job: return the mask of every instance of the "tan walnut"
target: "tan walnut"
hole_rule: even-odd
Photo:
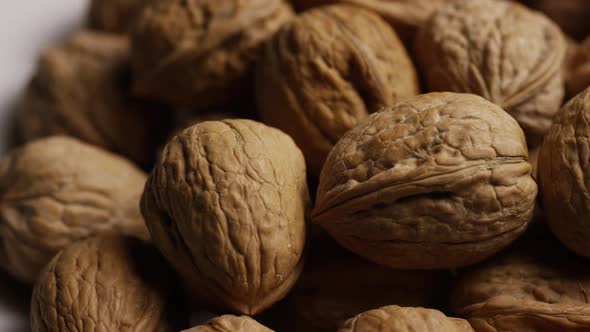
[[[567,90],[569,96],[573,97],[583,91],[590,86],[590,37],[588,37],[576,48],[568,63]]]
[[[474,330],[466,320],[458,318],[454,318],[448,317],[438,310],[412,307],[403,307],[392,305],[368,311],[346,321],[337,332],[412,332],[416,331],[427,332],[473,332]]]
[[[114,33],[127,33],[131,28],[136,17],[147,2],[153,0],[91,0],[90,4],[89,15],[88,13],[89,26],[93,29]]]
[[[62,45],[52,47],[44,51],[39,60],[37,71],[29,84],[18,115],[18,125],[21,136],[26,141],[52,135],[68,135],[126,156],[143,166],[150,166],[155,157],[156,148],[166,129],[166,116],[162,111],[161,107],[131,98],[127,93],[129,77],[129,46],[127,37],[97,32],[83,31],[72,36]]]
[[[567,47],[564,37],[557,26],[540,13],[532,11],[517,3],[503,0],[459,0],[442,7],[432,17],[418,35],[416,43],[416,52],[418,61],[430,91],[448,91],[472,93],[479,95],[499,105],[513,116],[519,123],[525,132],[528,144],[533,146],[540,144],[542,137],[549,128],[554,114],[559,110],[564,94],[563,79],[561,70]]]
[[[590,306],[587,301],[590,290],[590,269],[586,260],[576,257],[563,248],[541,224],[534,227],[506,253],[494,258],[483,265],[469,270],[460,275],[450,296],[451,311],[458,316],[468,319],[475,331],[495,332],[512,331],[552,331],[569,332],[590,330]]]
[[[185,326],[188,315],[173,273],[156,249],[136,238],[124,236],[109,235],[96,237],[72,244],[57,254],[43,271],[34,288],[31,305],[31,332],[58,332],[65,331],[76,332],[99,331],[150,332],[177,332]]]
[[[590,201],[588,187],[590,176],[588,145],[590,138],[590,87],[571,100],[563,107],[555,118],[553,124],[544,141],[539,154],[538,167],[538,175],[542,192],[543,205],[547,216],[547,222],[552,230],[564,245],[580,255],[590,257],[590,222],[588,218],[590,214]]]
[[[195,296],[210,305],[243,314],[254,315],[284,297],[301,273],[306,234],[306,217],[309,204],[304,158],[290,137],[278,130],[250,120],[205,121],[184,130],[168,143],[147,182],[141,204],[141,208],[154,242],[191,287]]]
[[[145,174],[127,161],[100,149],[68,137],[52,137],[32,142],[10,153],[0,160],[0,266],[23,281],[32,282],[37,278],[38,274],[56,252],[71,243],[98,233],[111,232],[124,233],[148,238],[148,233],[140,213],[138,204],[146,178]]]
[[[377,111],[382,107],[418,93],[416,73],[404,47],[392,29],[377,15],[361,8],[348,5],[332,5],[307,11],[289,24],[284,26],[266,46],[262,60],[257,68],[256,81],[256,98],[260,117],[264,122],[281,129],[292,136],[305,155],[310,173],[318,176],[326,156],[339,138],[369,114]]]
[[[527,149],[523,133],[517,122],[498,106],[478,96],[468,94],[446,93],[430,93],[404,101],[370,116],[342,137],[329,155],[321,174],[315,207],[312,216],[314,222],[320,224],[344,247],[375,262],[397,268],[414,269],[453,268],[478,262],[495,253],[510,243],[524,231],[532,215],[538,188],[531,175],[532,167],[527,161]]]
[[[199,111],[236,104],[242,104],[254,94],[250,82],[254,64],[258,58],[261,44],[276,32],[279,27],[290,20],[295,15],[286,0],[170,0],[150,2],[139,16],[131,33],[132,47],[132,62],[135,76],[134,91],[137,95],[162,101],[180,108]]]
[[[253,319],[247,316],[242,316],[224,315],[222,316],[216,317],[210,320],[204,325],[199,326],[183,331],[184,332],[272,332],[274,331],[262,325]]]

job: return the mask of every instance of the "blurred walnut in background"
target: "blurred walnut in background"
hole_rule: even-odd
[[[583,91],[590,86],[590,35],[577,47],[570,58],[568,65],[567,90],[569,96],[572,97]]]
[[[590,17],[590,3],[586,0],[528,0],[529,4],[534,8],[543,12],[550,18],[557,23],[566,34],[578,40],[582,40],[590,34],[590,26],[587,21]]]
[[[141,10],[150,0],[92,0],[91,2],[88,19],[90,28],[113,33],[127,33],[131,28],[137,15],[139,14]]]

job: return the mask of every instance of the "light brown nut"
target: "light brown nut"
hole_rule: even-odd
[[[156,147],[166,127],[166,122],[160,109],[153,105],[130,98],[127,94],[128,69],[128,39],[122,36],[87,31],[75,34],[62,45],[47,49],[40,58],[37,70],[28,87],[18,115],[18,125],[21,136],[26,141],[52,135],[68,135],[126,156],[144,166],[152,163],[155,157]]]
[[[235,104],[243,104],[245,100],[252,97],[251,76],[262,43],[294,16],[292,9],[284,0],[170,0],[152,2],[142,11],[131,33],[132,45],[132,61],[135,76],[134,91],[138,95],[162,101],[183,108],[199,111]]]
[[[579,40],[581,40],[590,34],[590,27],[588,24],[588,17],[590,17],[590,3],[586,0],[534,0],[531,5],[535,8],[542,11],[550,18],[558,24],[565,33]]]
[[[523,232],[532,216],[538,187],[531,176],[532,167],[527,161],[527,149],[522,131],[514,119],[499,107],[476,95],[449,93],[430,93],[407,100],[370,116],[342,137],[329,155],[322,172],[312,221],[320,224],[344,247],[375,262],[397,268],[415,269],[451,268],[476,263],[493,254],[510,243]]]
[[[90,28],[113,33],[127,33],[131,28],[133,22],[143,7],[149,0],[91,0],[88,16]]]
[[[281,129],[291,135],[304,152],[310,173],[318,175],[328,153],[339,138],[369,114],[377,111],[382,107],[419,93],[415,70],[403,46],[391,28],[375,14],[357,7],[346,5],[333,5],[311,10],[304,13],[288,25],[284,26],[266,46],[264,55],[257,68],[256,83],[257,103],[260,117],[264,122]]]
[[[199,326],[183,331],[184,332],[272,332],[274,331],[262,325],[253,319],[247,316],[243,316],[223,315],[210,320],[204,325]]]
[[[585,331],[590,330],[590,306],[588,302],[588,293],[590,289],[590,269],[587,262],[570,254],[549,233],[543,225],[539,224],[529,230],[508,252],[462,274],[456,283],[450,297],[451,310],[455,314],[468,320],[477,332],[539,331],[549,332],[558,331],[562,332]]]
[[[31,332],[83,332],[106,331],[143,332],[178,332],[185,324],[188,316],[174,275],[156,249],[136,238],[124,236],[100,236],[76,243],[66,248],[57,254],[43,271],[34,288],[31,304]]]
[[[463,319],[447,317],[442,312],[432,309],[409,307],[403,307],[392,305],[368,311],[348,320],[337,332],[412,332],[416,331],[427,332],[473,332],[473,330],[467,321]]]
[[[147,176],[129,162],[102,150],[68,137],[52,137],[32,142],[0,159],[0,266],[23,281],[32,282],[54,254],[72,242],[104,232],[119,232],[147,238],[148,233],[140,213],[138,203]]]
[[[564,93],[563,81],[561,67],[565,56],[567,45],[563,36],[558,27],[543,15],[516,3],[502,0],[457,0],[443,7],[435,13],[418,35],[416,45],[417,57],[430,91],[447,91],[475,93],[501,106],[517,120],[526,133],[528,145],[538,145],[551,124],[551,119],[560,107]]]
[[[250,120],[226,120],[200,123],[183,131],[169,142],[146,184],[141,207],[154,242],[192,288],[195,296],[213,306],[243,314],[254,315],[281,299],[294,284],[302,270],[306,223],[309,200],[303,156],[290,137],[278,130]]]
[[[590,86],[590,37],[588,37],[576,48],[569,62],[569,74],[567,77],[567,91],[569,96],[572,97],[583,91]]]
[[[588,151],[590,136],[590,126],[588,122],[590,117],[590,88],[571,100],[563,107],[555,118],[553,124],[544,141],[539,155],[538,170],[544,208],[550,228],[565,245],[578,254],[590,257],[590,201],[588,189],[590,178],[589,158]]]

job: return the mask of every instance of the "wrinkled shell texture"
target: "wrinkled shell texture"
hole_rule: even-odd
[[[565,33],[579,40],[583,39],[590,34],[590,28],[588,25],[588,17],[590,17],[590,5],[587,0],[534,0],[532,6],[542,11],[550,18],[558,24]]]
[[[196,296],[211,304],[239,313],[253,315],[282,298],[294,284],[302,270],[307,211],[309,204],[304,158],[292,139],[280,131],[250,120],[227,120],[200,123],[183,131],[168,143],[159,162],[148,180],[142,200],[142,210],[154,242],[193,289]]]
[[[543,134],[549,129],[553,115],[559,110],[564,94],[563,81],[561,69],[567,46],[564,38],[558,27],[540,13],[534,12],[516,3],[502,0],[459,0],[441,8],[433,16],[419,34],[416,43],[416,53],[430,91],[448,91],[472,93],[479,95],[501,106],[517,120],[526,134],[529,145],[540,145]]]
[[[590,330],[590,308],[588,304],[588,294],[590,290],[590,270],[586,260],[575,257],[561,246],[546,230],[542,228],[543,232],[527,233],[523,241],[519,241],[509,252],[465,273],[457,282],[450,296],[452,313],[469,320],[474,329],[479,332],[522,331],[566,332]]]
[[[280,30],[266,47],[256,75],[256,96],[260,117],[264,122],[281,129],[293,137],[303,151],[311,173],[318,175],[328,153],[341,136],[369,114],[377,111],[382,107],[418,93],[416,74],[412,63],[394,31],[377,15],[354,6],[344,5],[333,5],[308,11]]]
[[[141,13],[132,32],[132,59],[135,76],[134,90],[137,94],[162,101],[180,107],[198,111],[222,106],[240,101],[252,95],[250,80],[254,64],[258,57],[261,44],[294,15],[290,6],[283,0],[171,0],[151,2]]]
[[[127,33],[131,28],[135,18],[146,3],[152,0],[92,0],[90,5],[89,16],[89,24],[94,29],[100,30],[113,33]]]
[[[223,315],[209,320],[206,324],[184,331],[185,332],[274,332],[248,316],[243,316]]]
[[[540,185],[543,191],[542,195],[547,221],[553,231],[564,244],[572,250],[581,255],[590,257],[590,203],[589,192],[590,182],[589,153],[590,131],[590,89],[587,90],[568,102],[560,111],[542,145],[539,157],[539,175]]]
[[[129,162],[104,151],[71,138],[61,137],[52,137],[30,143],[4,157],[0,162],[0,266],[22,280],[33,283],[40,271],[57,251],[77,240],[89,237],[101,232],[120,232],[148,238],[147,231],[140,213],[138,203],[147,176]]]
[[[96,32],[83,31],[74,35],[62,45],[50,48],[41,55],[36,73],[28,87],[18,115],[18,123],[21,136],[26,141],[52,135],[69,135],[90,143],[124,155],[143,165],[153,162],[159,132],[164,125],[159,110],[155,106],[135,100],[127,95],[129,45],[126,37]]]
[[[497,106],[476,95],[449,93],[430,93],[413,98],[372,115],[345,135],[336,145],[330,154],[322,171],[313,218],[314,222],[321,224],[342,246],[375,262],[398,268],[451,268],[478,262],[493,254],[511,242],[523,232],[532,215],[538,188],[531,176],[532,167],[527,161],[527,148],[522,131],[514,119]]]
[[[569,74],[567,78],[567,88],[569,96],[574,96],[583,91],[588,87],[590,87],[590,37],[582,42],[579,47],[577,47],[569,62]]]
[[[181,329],[186,319],[182,306],[183,302],[179,295],[173,275],[156,249],[135,238],[119,236],[106,236],[92,238],[75,244],[58,253],[44,270],[35,286],[31,306],[31,332],[97,332],[110,331],[133,332],[176,332]]]
[[[430,332],[473,332],[473,330],[467,321],[463,319],[446,317],[442,312],[432,309],[408,307],[400,307],[394,305],[368,311],[348,320],[337,332],[413,332],[417,331]]]

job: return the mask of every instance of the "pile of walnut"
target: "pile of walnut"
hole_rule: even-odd
[[[87,29],[44,51],[18,111],[17,126],[22,144],[0,160],[0,267],[19,280],[34,285],[30,316],[32,331],[96,332],[101,331],[171,332],[188,331],[250,332],[254,331],[387,332],[432,331],[590,331],[590,24],[590,3],[585,0],[510,1],[506,0],[240,0],[93,0]],[[198,311],[218,314],[206,323],[193,318]]]

